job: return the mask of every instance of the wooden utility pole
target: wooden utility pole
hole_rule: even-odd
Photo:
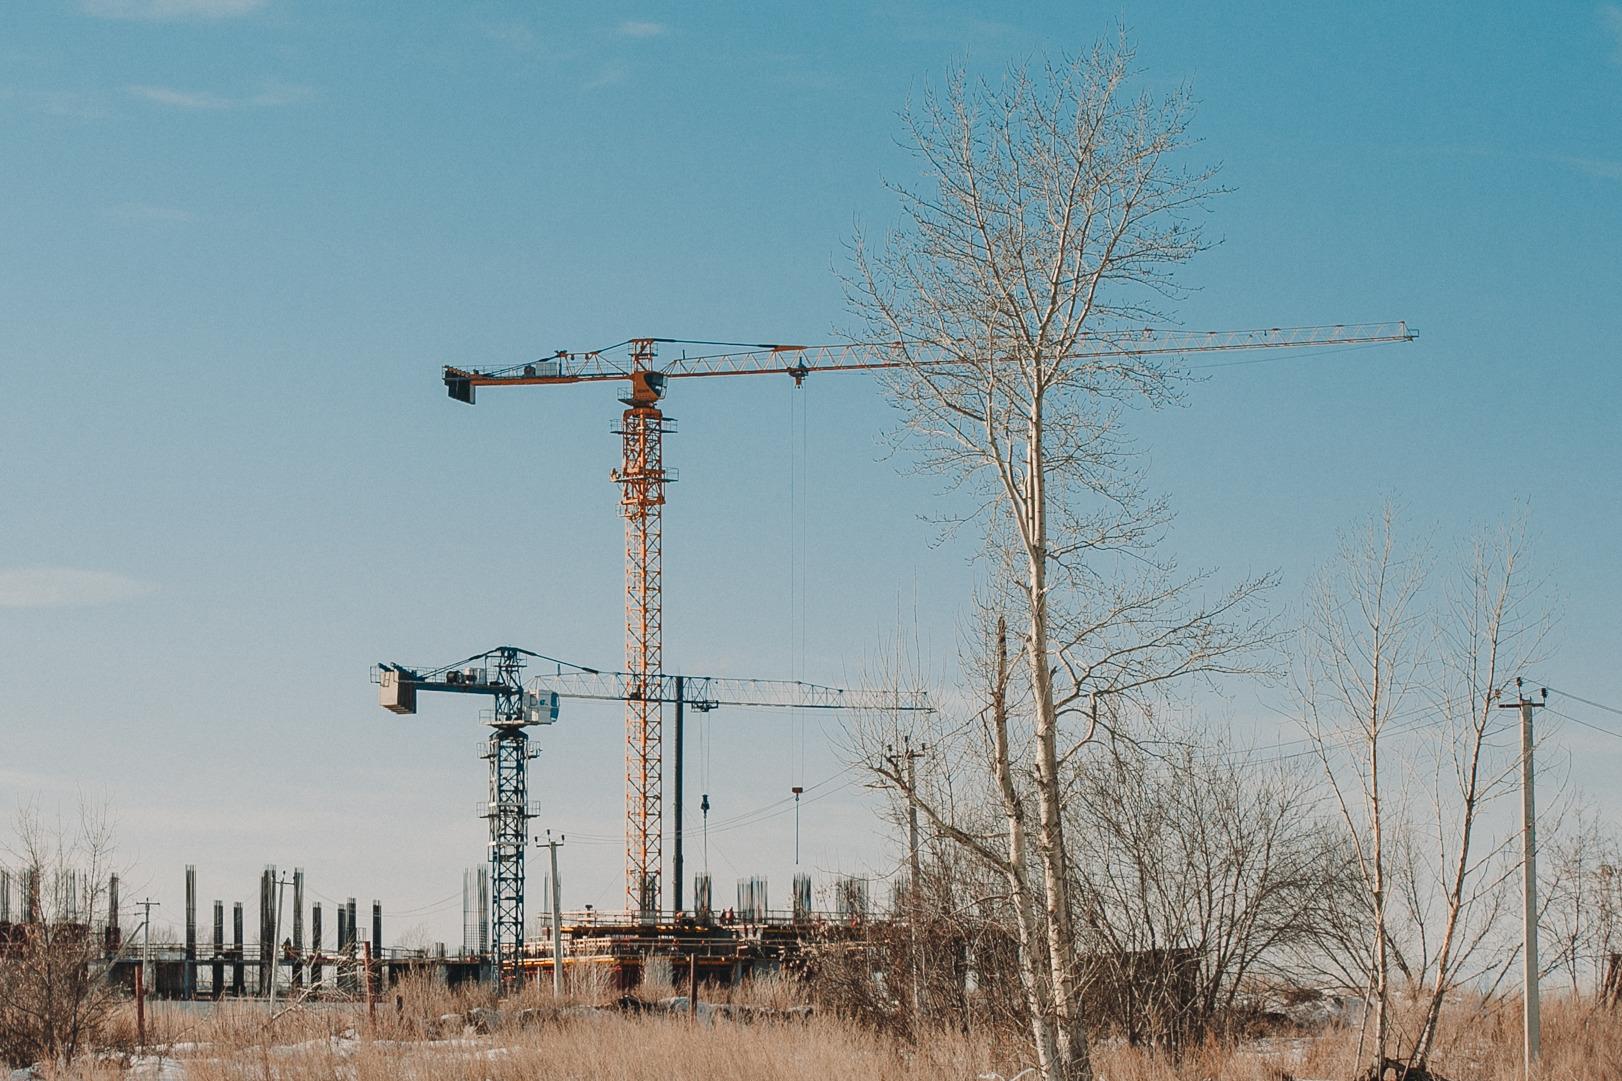
[[[363,955],[363,981],[364,997],[369,1026],[375,1029],[375,1010],[376,998],[372,980],[373,954],[373,944],[368,940],[362,944]]]
[[[922,966],[918,925],[921,913],[921,868],[919,842],[918,802],[916,792],[916,761],[927,753],[927,744],[914,749],[908,737],[904,737],[900,751],[893,746],[886,746],[886,756],[897,778],[904,774],[908,807],[908,857],[909,861],[908,916],[912,978],[912,1005],[915,1035],[922,1015]]]
[[[1531,701],[1523,692],[1523,681],[1517,676],[1516,683],[1517,700],[1512,703],[1500,701],[1499,708],[1518,709],[1520,716],[1521,750],[1523,868],[1523,979],[1524,1001],[1524,1077],[1530,1078],[1540,1054],[1540,1024],[1537,887],[1534,782],[1534,741],[1533,710],[1547,704],[1548,688],[1542,688],[1541,701]]]
[[[268,1014],[273,1018],[275,1014],[276,988],[283,898],[285,888],[289,880],[285,872],[275,882],[276,889],[273,915],[271,948],[267,956],[269,961],[268,992]]]
[[[563,991],[563,950],[561,924],[561,894],[557,852],[566,839],[562,834],[554,841],[548,829],[546,845],[549,849],[551,877],[550,886],[552,917],[551,933],[553,957],[553,989],[555,998],[561,998]]]
[[[161,907],[160,903],[147,898],[135,903],[143,909],[143,922],[142,927],[143,937],[141,966],[136,970],[135,993],[137,1011],[138,1042],[142,1047],[146,1043],[144,1004],[146,989],[151,983],[149,967],[150,963],[150,912],[152,907]]]
[[[145,987],[143,978],[144,960],[143,965],[135,967],[134,974],[134,992],[136,1004],[138,1046],[144,1048],[146,1043],[146,1034],[144,1004]]]

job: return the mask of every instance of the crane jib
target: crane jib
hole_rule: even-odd
[[[788,375],[798,381],[811,373],[892,369],[913,366],[977,365],[985,351],[971,343],[896,342],[837,345],[775,346],[741,352],[673,358],[654,371],[665,378],[690,378],[741,375]],[[1414,341],[1418,336],[1402,321],[1384,323],[1223,331],[1171,331],[1147,329],[1084,339],[1081,345],[1064,353],[1066,359],[1181,355],[1191,353],[1334,347]],[[476,388],[491,386],[537,386],[632,380],[645,370],[638,362],[613,361],[599,353],[562,354],[544,361],[489,371],[446,366],[443,376],[450,398],[472,404]]]

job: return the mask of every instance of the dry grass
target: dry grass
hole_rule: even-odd
[[[1282,1081],[1287,1078],[1351,1081],[1367,1066],[1366,1048],[1360,1046],[1358,1029],[1334,1028],[1317,1035],[1254,1040],[1239,1044],[1213,1044],[1192,1050],[1177,1063],[1156,1052],[1119,1046],[1099,1047],[1094,1056],[1100,1077],[1106,1081]],[[1431,1062],[1433,1072],[1452,1081],[1522,1081],[1522,1038],[1519,1000],[1509,999],[1489,1004],[1463,1001],[1444,1015],[1444,1021]],[[1542,1017],[1542,1062],[1534,1081],[1622,1081],[1622,1014],[1587,1001],[1568,999],[1545,1001]]]
[[[489,1035],[463,1034],[459,1019],[468,1009],[491,1004],[487,993],[453,993],[423,984],[405,984],[378,1006],[374,1022],[358,1004],[330,1004],[289,1009],[269,1025],[260,1003],[225,1003],[213,1008],[157,1003],[149,1012],[149,1056],[136,1061],[135,1075],[156,1081],[160,1075],[152,1056],[165,1056],[183,1065],[184,1081],[377,1081],[420,1078],[426,1081],[727,1081],[828,1081],[835,1078],[942,1079],[1012,1078],[1020,1072],[1019,1054],[955,1033],[936,1033],[916,1048],[827,1015],[803,1021],[695,1022],[687,1017],[569,1010],[613,1000],[612,990],[586,983],[559,1004],[547,989],[532,989],[503,1007],[507,1019],[527,1008],[526,1027],[509,1022]],[[1286,1078],[1348,1081],[1359,1072],[1358,1030],[1332,1029],[1324,1034],[1202,1046],[1175,1061],[1152,1051],[1108,1043],[1094,1050],[1100,1081],[1281,1081]],[[1545,1004],[1544,1060],[1538,1081],[1619,1081],[1622,1077],[1622,1015],[1569,998]],[[1463,1005],[1450,1013],[1431,1065],[1453,1081],[1520,1081],[1520,1032],[1517,1002]],[[791,1005],[799,988],[793,981],[761,981],[723,997],[759,1005]],[[124,1056],[81,1064],[64,1078],[112,1081],[131,1060]],[[118,1041],[127,1052],[134,1042],[133,1012],[117,1018]],[[445,1014],[460,1015],[454,1024],[439,1024]]]
[[[401,1040],[359,1033],[271,1043],[257,1039],[170,1047],[168,1054],[183,1064],[185,1081],[325,1081],[335,1078],[369,1081],[422,1078],[437,1081],[689,1081],[747,1078],[754,1081],[826,1081],[830,1078],[882,1078],[909,1081],[943,1078],[974,1078],[986,1072],[986,1063],[966,1041],[942,1038],[917,1051],[836,1021],[700,1024],[686,1018],[605,1014],[483,1036]],[[84,1063],[67,1076],[104,1081],[118,1075],[114,1063]]]

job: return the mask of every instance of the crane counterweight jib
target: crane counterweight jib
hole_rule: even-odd
[[[430,691],[491,696],[496,700],[492,723],[497,726],[518,727],[555,723],[559,715],[559,695],[543,690],[526,690],[522,684],[523,657],[553,661],[561,669],[566,665],[588,675],[594,671],[517,647],[503,646],[439,668],[424,671],[386,662],[379,663],[373,670],[373,681],[379,685],[379,705],[398,715],[412,715],[416,713],[418,691]]]

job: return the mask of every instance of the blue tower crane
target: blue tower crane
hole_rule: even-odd
[[[489,761],[489,799],[481,815],[489,821],[489,861],[491,878],[492,956],[495,977],[504,990],[513,987],[521,978],[519,959],[524,933],[525,861],[529,820],[535,815],[528,799],[527,764],[539,751],[529,746],[526,728],[557,721],[559,699],[555,693],[526,690],[522,682],[526,658],[554,660],[518,647],[502,646],[442,667],[424,671],[381,662],[374,671],[381,706],[400,716],[415,714],[419,691],[485,695],[494,703],[486,722],[492,730],[480,755]]]

